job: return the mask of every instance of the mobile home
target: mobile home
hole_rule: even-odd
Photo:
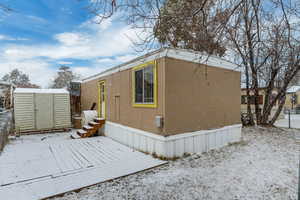
[[[164,157],[174,157],[181,156],[185,153],[201,152],[221,147],[229,143],[239,141],[241,137],[240,106],[240,74],[236,65],[217,57],[212,56],[208,57],[198,52],[177,49],[163,48],[97,74],[84,79],[81,84],[81,110],[88,110],[95,102],[100,117],[106,119],[104,134],[124,144],[144,152],[152,153]]]
[[[292,86],[287,90],[286,95],[285,108],[286,109],[296,109],[294,108],[299,107],[300,103],[300,98],[299,100],[300,92],[300,86],[296,85],[294,86]]]
[[[241,113],[247,113],[247,95],[247,90],[246,88],[242,88],[241,91]],[[259,108],[262,109],[264,105],[266,96],[266,88],[262,87],[261,87],[258,89],[259,93],[258,100]],[[255,111],[255,98],[253,89],[250,89],[250,104],[252,112],[253,114]],[[279,103],[279,101],[276,101],[274,106],[271,112],[271,116],[273,116],[275,113],[278,107]],[[278,92],[276,88],[272,90],[272,91],[270,99],[275,98]]]

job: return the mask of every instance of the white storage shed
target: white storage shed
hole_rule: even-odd
[[[70,104],[70,96],[68,91],[64,89],[41,89],[21,88],[17,88],[14,92],[14,108],[15,126],[16,130],[22,132],[35,131],[50,130],[70,128],[71,127]]]

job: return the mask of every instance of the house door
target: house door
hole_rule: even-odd
[[[101,118],[105,118],[105,111],[106,113],[105,108],[106,95],[105,86],[105,81],[100,81],[99,84],[99,100],[98,109],[99,117]]]
[[[35,101],[36,123],[36,127],[38,130],[49,129],[53,128],[53,96],[48,94],[36,94],[35,97]]]

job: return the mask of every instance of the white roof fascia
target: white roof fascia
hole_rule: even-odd
[[[211,55],[209,56],[199,52],[181,49],[167,49],[167,56],[165,57],[169,57],[181,60],[183,60],[196,63],[209,65],[210,66],[221,68],[240,72],[238,65],[235,64],[223,59],[216,56]]]
[[[208,56],[198,52],[180,49],[164,48],[163,48],[140,57],[128,62],[109,69],[93,76],[91,76],[82,80],[82,83],[88,82],[103,77],[107,76],[111,74],[129,69],[143,63],[158,59],[164,57],[174,58],[177,59],[196,63],[209,65],[210,66],[226,69],[240,72],[237,65],[235,64],[215,56]]]
[[[143,56],[128,62],[117,66],[109,69],[98,74],[87,78],[82,80],[82,83],[88,82],[93,80],[98,79],[102,77],[107,76],[114,73],[126,70],[141,64],[164,57],[165,57],[166,52],[164,51],[160,51],[151,55],[151,54],[147,56],[148,55]]]

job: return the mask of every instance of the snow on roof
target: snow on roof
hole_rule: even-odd
[[[191,62],[204,64],[220,68],[227,69],[235,71],[240,71],[237,65],[231,62],[219,57],[211,55],[209,56],[203,53],[195,51],[189,50],[170,48],[162,48],[157,50],[136,58],[132,60],[127,62],[111,68],[102,72],[88,77],[83,79],[82,82],[86,82],[100,78],[117,72],[126,70],[143,63],[165,57],[173,58],[187,61]]]
[[[290,87],[287,91],[287,93],[294,93],[300,90],[300,86],[294,86]]]
[[[58,94],[58,93],[61,94],[68,94],[69,92],[65,89],[44,89],[28,88],[16,88],[14,92],[15,93],[43,93]]]
[[[74,80],[71,82],[76,83],[82,83],[82,80]]]

